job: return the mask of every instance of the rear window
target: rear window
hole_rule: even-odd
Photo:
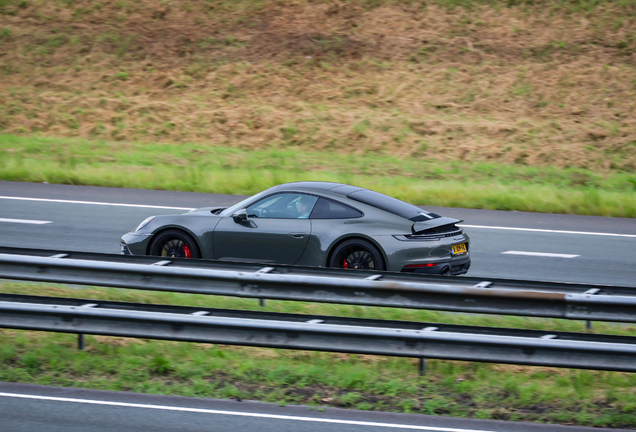
[[[417,207],[392,197],[376,192],[368,190],[358,190],[347,195],[348,198],[355,200],[402,217],[415,222],[424,221],[441,217],[434,213],[428,212]]]
[[[357,218],[362,216],[362,213],[350,207],[333,201],[322,198],[320,198],[316,204],[311,215],[311,219],[340,219]]]

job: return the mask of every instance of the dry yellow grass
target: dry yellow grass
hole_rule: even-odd
[[[63,2],[36,0],[23,4],[8,0],[0,24],[0,123],[3,132],[72,136],[110,140],[176,143],[186,141],[254,149],[286,146],[362,154],[368,152],[434,160],[468,160],[626,171],[636,170],[636,37],[636,8],[608,2],[591,12],[573,12],[544,1],[532,6],[476,5],[469,10],[459,7],[450,9],[430,2],[376,2],[380,7],[367,7],[370,2],[302,1],[225,2],[200,0],[163,2],[145,1]]]

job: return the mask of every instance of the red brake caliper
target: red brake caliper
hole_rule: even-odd
[[[343,261],[343,268],[347,269],[348,267],[348,263],[346,259]]]
[[[183,245],[184,254],[186,258],[191,258],[191,251],[189,247],[185,242]]]

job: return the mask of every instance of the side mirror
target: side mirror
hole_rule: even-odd
[[[240,223],[247,220],[247,210],[245,209],[240,209],[233,215],[232,216],[234,220],[236,223]]]

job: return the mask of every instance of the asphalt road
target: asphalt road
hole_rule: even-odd
[[[431,207],[422,207],[443,215],[465,220],[464,227],[471,237],[472,267],[468,274],[472,276],[631,286],[636,287],[636,219],[631,219]],[[0,182],[0,245],[5,246],[55,249],[110,253],[119,253],[119,237],[150,215],[182,212],[192,208],[208,206],[227,206],[241,200],[242,196],[162,191],[154,191],[11,182]],[[51,223],[37,224],[24,221],[43,221]]]
[[[597,428],[548,425],[529,423],[450,418],[435,416],[374,412],[329,408],[321,410],[300,406],[285,406],[249,401],[221,400],[115,392],[9,383],[0,383],[0,432],[33,432],[37,431],[58,432],[131,432],[135,431],[172,432],[199,432],[203,431],[226,432],[248,431],[269,432],[370,432],[393,431],[480,432],[598,432]]]
[[[590,428],[448,418],[444,417],[332,409],[309,411],[307,407],[285,406],[259,403],[187,398],[0,383],[0,432],[62,431],[66,432],[85,431],[241,431],[277,432],[298,431],[362,432],[388,430],[411,430],[458,432],[595,431]],[[465,220],[464,227],[472,238],[471,249],[473,265],[468,275],[487,278],[496,277],[636,286],[636,220],[628,219],[423,207],[437,213]],[[0,246],[60,249],[119,254],[119,237],[149,215],[180,212],[191,208],[207,206],[227,206],[243,198],[239,196],[7,182],[0,182]]]

